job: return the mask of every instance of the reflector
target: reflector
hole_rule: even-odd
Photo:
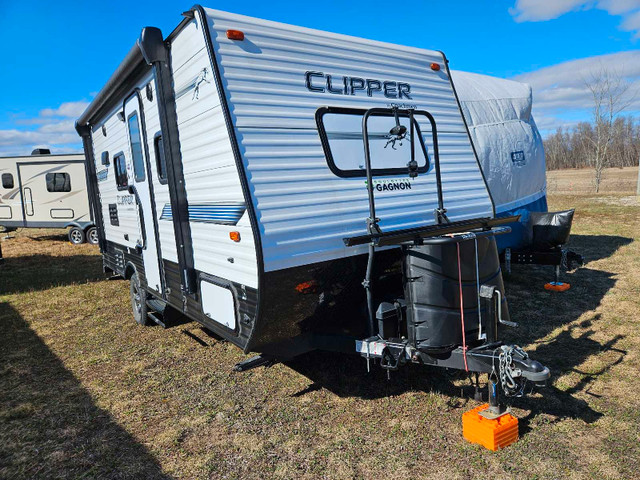
[[[236,40],[240,41],[244,40],[244,33],[241,31],[237,30],[229,29],[226,33],[227,38],[231,40]]]

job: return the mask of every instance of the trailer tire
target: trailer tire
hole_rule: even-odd
[[[133,315],[136,322],[140,325],[145,326],[149,325],[147,301],[148,294],[145,289],[141,286],[139,278],[137,273],[134,273],[130,279],[130,292]]]
[[[86,239],[85,233],[80,227],[74,226],[69,229],[68,236],[69,242],[74,245],[79,245],[84,243]]]
[[[97,245],[99,242],[97,227],[93,226],[87,229],[85,233],[86,239],[89,244],[93,245]]]

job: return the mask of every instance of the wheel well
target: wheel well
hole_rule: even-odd
[[[128,263],[125,269],[124,276],[125,279],[128,280],[136,273],[136,270],[134,266],[130,263]]]

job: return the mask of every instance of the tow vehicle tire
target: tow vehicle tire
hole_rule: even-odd
[[[81,228],[74,226],[69,229],[68,236],[70,243],[74,245],[79,245],[84,243],[86,239],[85,233]]]
[[[130,280],[130,292],[133,315],[136,322],[140,325],[145,326],[149,325],[147,301],[148,294],[142,287],[137,273],[134,273]]]
[[[88,228],[85,233],[87,242],[92,245],[97,245],[99,241],[97,227],[93,226]]]

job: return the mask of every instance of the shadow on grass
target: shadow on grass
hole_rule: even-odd
[[[51,287],[90,282],[104,279],[105,277],[102,271],[101,257],[92,255],[57,256],[42,254],[14,257],[6,257],[0,271],[0,295],[45,290]]]
[[[0,306],[0,350],[2,357],[0,368],[0,478],[130,478],[169,479],[150,452],[114,421],[108,413],[95,405],[91,396],[31,329],[15,310],[4,302]]]
[[[617,252],[617,250],[635,241],[631,238],[613,235],[571,235],[569,244],[569,248],[584,256],[585,262],[596,261],[610,257]]]

